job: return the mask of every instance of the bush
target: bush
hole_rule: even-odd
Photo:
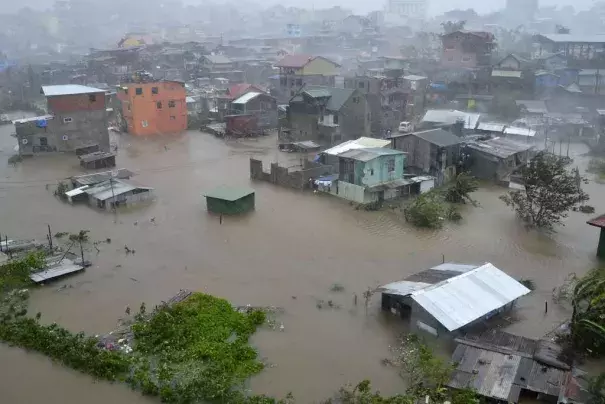
[[[418,227],[429,228],[440,228],[443,224],[444,219],[446,215],[446,207],[440,198],[438,192],[432,191],[417,197],[404,211],[405,219],[409,222]]]

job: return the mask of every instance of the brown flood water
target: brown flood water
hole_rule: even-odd
[[[482,206],[466,209],[464,222],[436,231],[413,230],[393,212],[361,212],[335,198],[281,188],[265,183],[249,184],[249,156],[283,162],[293,156],[275,151],[275,137],[229,143],[195,130],[179,136],[139,139],[124,135],[115,137],[120,146],[117,165],[138,172],[133,181],[155,188],[157,199],[151,205],[117,213],[117,223],[111,213],[102,213],[85,206],[71,206],[55,199],[45,185],[81,172],[75,157],[47,156],[27,160],[14,167],[5,163],[15,143],[10,126],[0,127],[0,232],[14,238],[37,238],[44,241],[47,222],[54,232],[89,229],[93,240],[112,238],[112,242],[88,253],[94,265],[81,274],[33,291],[30,312],[42,311],[44,321],[55,321],[71,329],[94,334],[113,329],[126,306],[137,307],[143,300],[150,306],[170,297],[182,288],[208,292],[239,304],[283,306],[285,313],[279,317],[285,332],[262,330],[252,340],[262,356],[273,365],[251,381],[253,391],[281,396],[291,391],[302,402],[315,402],[331,395],[339,386],[368,378],[384,393],[397,393],[405,388],[393,369],[380,365],[403,326],[380,312],[379,297],[375,297],[366,314],[361,296],[365,289],[392,281],[446,260],[462,262],[491,262],[513,276],[535,279],[538,289],[520,302],[517,321],[508,330],[532,337],[541,336],[559,324],[568,313],[551,303],[545,316],[544,303],[571,272],[583,273],[595,265],[597,230],[586,225],[587,216],[573,212],[553,238],[526,231],[498,198],[504,191],[500,188],[481,189],[475,196]],[[38,355],[0,345],[0,389],[5,403],[33,403],[64,404],[113,402],[117,404],[153,402],[123,387],[96,381],[63,368]],[[220,184],[253,186],[257,194],[256,211],[245,217],[219,219],[206,213],[202,192]],[[605,187],[591,182],[586,188],[596,209],[604,210]],[[578,145],[571,147],[578,166],[586,167],[585,147]],[[341,309],[317,309],[316,302],[321,299],[339,304]],[[345,292],[329,292],[333,283],[343,284]],[[125,255],[124,244],[136,250],[136,255]],[[353,306],[353,293],[360,295],[358,308]],[[63,284],[74,287],[59,290]]]

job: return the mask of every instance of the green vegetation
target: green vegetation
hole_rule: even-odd
[[[29,276],[33,270],[44,268],[45,261],[42,253],[35,253],[27,256],[23,259],[19,260],[11,260],[0,267],[0,293],[27,286],[31,284]]]
[[[514,190],[499,198],[511,207],[528,226],[552,230],[554,225],[562,223],[562,219],[567,217],[567,212],[580,203],[588,200],[589,196],[581,188],[581,183],[587,181],[576,172],[574,173],[567,170],[564,161],[558,157],[541,151],[522,171],[524,190]]]
[[[470,194],[478,190],[479,184],[477,180],[468,173],[464,172],[457,175],[456,179],[449,183],[444,191],[444,197],[447,202],[454,203],[466,203],[466,201],[476,206],[476,202],[470,197]]]
[[[72,243],[72,245],[76,243],[78,243],[80,248],[81,256],[81,263],[84,267],[85,263],[84,256],[84,250],[83,245],[89,242],[89,235],[88,237],[89,230],[81,230],[77,233],[69,235],[69,239]]]
[[[571,341],[575,349],[581,352],[585,352],[591,356],[601,357],[605,355],[605,269],[594,269],[585,276],[574,281],[571,291],[571,302],[573,310],[570,326],[571,334]]]
[[[594,158],[589,161],[587,172],[593,173],[597,175],[599,179],[604,180],[605,180],[605,159],[601,158]]]
[[[605,404],[605,372],[589,380],[588,389],[590,396],[587,404]]]
[[[62,199],[67,199],[66,192],[70,190],[69,189],[68,185],[64,182],[60,181],[59,183],[58,181],[57,187],[55,191],[55,196],[57,196]]]

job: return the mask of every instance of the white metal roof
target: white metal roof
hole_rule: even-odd
[[[322,152],[329,155],[339,155],[347,151],[355,149],[370,148],[380,148],[389,146],[392,142],[389,140],[378,139],[365,137],[361,137],[355,140],[349,140]]]
[[[431,109],[426,112],[421,122],[428,122],[452,125],[459,121],[464,122],[464,129],[475,129],[481,116],[479,113],[471,113],[455,110],[447,110]]]
[[[43,115],[45,116],[40,116],[25,118],[13,120],[13,124],[21,124],[30,122],[34,122],[44,120],[48,120],[53,119],[53,115]]]
[[[243,95],[237,98],[236,100],[232,101],[232,104],[244,104],[262,94],[259,92],[248,92]]]
[[[483,122],[479,124],[477,128],[478,130],[482,130],[494,132],[500,132],[500,133],[504,131],[506,125],[505,124],[489,122]]]
[[[456,330],[474,321],[530,292],[526,287],[490,263],[487,263],[477,268],[439,283],[412,293],[411,298],[421,306],[445,327],[450,331]]]
[[[504,130],[504,134],[511,135],[515,135],[529,137],[533,137],[536,135],[536,131],[528,128],[514,127],[508,127]]]
[[[521,78],[522,76],[522,72],[520,71],[502,70],[498,70],[494,69],[493,71],[492,69],[492,77],[516,78]]]
[[[84,185],[84,186],[77,188],[75,188],[69,191],[65,192],[65,194],[67,197],[71,197],[79,195],[85,193],[85,190],[89,188],[89,185]]]
[[[45,96],[77,95],[80,94],[103,93],[106,91],[101,89],[80,85],[76,85],[70,84],[68,85],[57,85],[43,86],[42,90]]]

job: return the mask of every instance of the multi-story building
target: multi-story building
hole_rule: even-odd
[[[495,45],[493,33],[480,31],[456,31],[442,36],[442,49],[441,66],[451,68],[473,68],[490,65],[492,51]]]
[[[296,94],[290,101],[288,109],[288,131],[282,134],[282,141],[300,141],[311,140],[326,145],[338,144],[343,141],[368,136],[370,132],[370,110],[365,96],[356,89],[314,86],[307,86]]]
[[[186,92],[184,83],[175,81],[140,81],[121,84],[117,94],[121,104],[121,115],[122,125],[126,131],[135,135],[149,135],[173,133],[178,133],[187,130],[187,115]]]
[[[392,24],[405,23],[415,20],[417,21],[426,19],[428,11],[428,0],[388,0],[385,7],[384,16],[385,21]]]
[[[300,54],[293,54],[285,57],[275,65],[280,70],[279,75],[280,78],[278,92],[278,98],[282,101],[287,101],[299,91],[304,86],[310,85],[335,86],[335,78],[338,74],[339,65],[323,57]]]
[[[42,87],[42,92],[46,97],[48,115],[15,121],[16,133],[21,155],[28,155],[46,152],[70,152],[82,149],[109,151],[110,145],[108,130],[108,119],[106,103],[106,92],[100,89],[78,85],[55,85]]]

